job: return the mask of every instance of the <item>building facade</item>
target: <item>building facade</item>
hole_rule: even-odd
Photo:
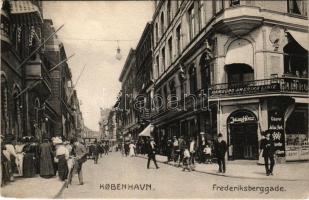
[[[61,101],[61,91],[70,90],[73,97],[73,86],[69,86],[57,81],[61,75],[57,72],[66,70],[68,79],[71,80],[71,75],[68,66],[60,66],[53,68],[65,57],[64,46],[60,47],[60,43],[56,35],[45,42],[44,41],[56,31],[52,26],[52,20],[43,20],[42,1],[6,1],[2,1],[1,14],[1,135],[5,136],[11,134],[17,139],[26,136],[34,136],[39,142],[45,137],[49,138],[56,135],[67,136],[69,134],[63,134],[61,114],[64,109],[63,105],[60,109],[56,106]],[[75,131],[73,114],[70,119],[71,127]],[[67,102],[68,107],[72,107],[75,101],[71,100]]]
[[[156,109],[152,114],[152,122],[156,127],[155,138],[159,144],[174,136],[195,137],[199,142],[203,136],[211,143],[218,133],[222,133],[229,146],[228,157],[232,159],[257,159],[259,143],[262,131],[271,130],[274,138],[278,156],[283,160],[308,159],[308,69],[308,24],[308,20],[306,8],[306,1],[290,0],[286,1],[235,1],[156,1],[156,10],[153,18],[154,34],[153,61],[154,85],[154,93],[158,96]]]

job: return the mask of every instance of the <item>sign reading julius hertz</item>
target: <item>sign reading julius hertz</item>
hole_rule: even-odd
[[[269,111],[269,130],[271,134],[274,141],[275,151],[276,149],[276,154],[280,157],[284,157],[285,155],[285,146],[284,127],[284,123],[283,112],[281,111]]]

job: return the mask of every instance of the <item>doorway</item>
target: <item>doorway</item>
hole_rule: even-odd
[[[232,159],[258,159],[258,146],[257,127],[257,123],[244,123],[242,124],[230,124],[230,143],[232,146],[232,150],[231,154]]]

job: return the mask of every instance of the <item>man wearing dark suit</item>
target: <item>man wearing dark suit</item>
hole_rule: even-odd
[[[275,152],[274,143],[271,137],[271,135],[269,131],[266,131],[261,134],[264,135],[265,138],[262,139],[260,145],[260,149],[263,150],[262,157],[264,157],[265,166],[266,174],[267,176],[272,175],[273,175],[273,169],[275,164],[274,157]],[[269,164],[269,160],[270,162],[270,167]]]
[[[225,173],[226,169],[225,160],[225,156],[227,149],[227,144],[223,139],[223,137],[221,133],[219,133],[218,136],[217,142],[215,144],[215,154],[217,158],[217,160],[219,167],[219,173]]]
[[[155,153],[156,155],[156,145],[152,137],[150,140],[150,141],[147,142],[147,150],[148,156],[147,169],[149,169],[150,161],[150,160],[154,160],[153,161],[155,165],[157,170],[159,168],[156,162]]]

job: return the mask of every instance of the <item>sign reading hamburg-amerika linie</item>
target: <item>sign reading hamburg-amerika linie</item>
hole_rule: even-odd
[[[277,155],[280,157],[284,157],[285,155],[285,142],[284,127],[284,123],[283,112],[281,111],[270,111],[268,112],[269,126],[269,130],[271,134],[273,139],[276,152],[276,156]]]

